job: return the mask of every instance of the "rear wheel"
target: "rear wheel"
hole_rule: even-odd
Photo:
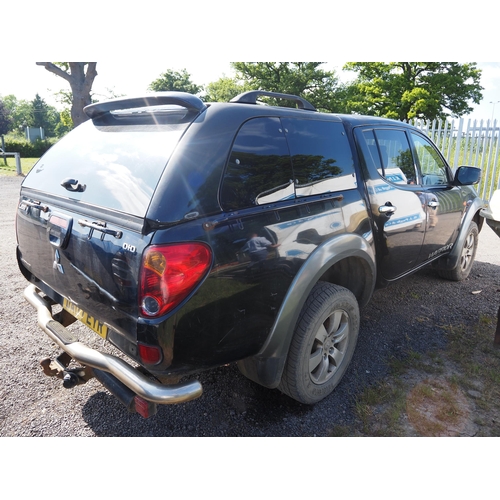
[[[312,404],[321,400],[331,393],[341,380],[353,355],[359,331],[359,307],[356,299],[350,291],[342,287],[324,282],[319,282],[312,290],[301,312],[293,337],[281,382],[278,388],[284,393],[301,403]]]
[[[446,279],[454,281],[461,281],[467,278],[474,262],[478,244],[478,228],[476,222],[471,222],[461,250],[459,262],[455,269],[449,270],[437,270],[440,276]]]

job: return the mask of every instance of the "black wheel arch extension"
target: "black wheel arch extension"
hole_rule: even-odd
[[[297,321],[311,291],[318,281],[324,281],[345,287],[353,293],[361,307],[368,303],[375,287],[376,277],[376,268],[374,251],[365,239],[355,234],[343,234],[319,246],[308,259],[294,279],[281,306],[274,324],[264,345],[256,355],[241,360],[237,363],[240,371],[248,378],[259,384],[269,388],[276,388],[279,384]]]

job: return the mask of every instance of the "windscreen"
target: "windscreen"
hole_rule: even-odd
[[[42,157],[25,179],[23,186],[47,193],[137,216],[144,217],[165,165],[183,133],[189,125],[190,120],[173,123],[166,123],[164,118],[162,123],[153,124],[133,123],[108,123],[89,120],[68,134],[57,143]],[[67,179],[75,180],[75,184],[68,185]],[[65,181],[69,189],[62,186]]]

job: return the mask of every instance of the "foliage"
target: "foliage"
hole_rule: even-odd
[[[32,115],[32,111],[30,102],[25,100],[18,101],[14,95],[7,95],[3,100],[4,104],[8,110],[10,114],[12,121],[9,131],[19,130],[23,129],[27,126],[29,126],[30,120]]]
[[[431,120],[448,116],[459,117],[472,111],[469,101],[478,104],[482,97],[482,88],[480,84],[481,70],[477,68],[475,63],[435,62],[393,62],[389,63],[375,62],[351,62],[344,65],[344,70],[357,72],[357,78],[345,91],[346,104],[353,112],[402,120],[417,118]]]
[[[60,112],[60,120],[56,127],[55,132],[57,137],[61,137],[71,130],[73,127],[73,123],[71,117],[71,111],[67,108]]]
[[[50,137],[56,135],[56,129],[60,121],[59,113],[55,107],[48,105],[37,93],[35,97],[32,101],[23,100],[19,100],[13,95],[9,95],[4,98],[4,104],[10,114],[11,120],[11,124],[8,131],[23,136],[26,127],[44,127],[46,137]]]
[[[55,129],[60,120],[59,112],[54,107],[50,106],[36,93],[35,99],[31,103],[31,115],[30,126],[37,128],[43,128],[47,137],[53,136],[55,132]]]
[[[19,152],[22,158],[39,158],[58,140],[54,138],[52,139],[38,140],[32,143],[25,139],[12,138],[10,135],[5,137],[5,151],[10,152]]]
[[[263,90],[300,96],[308,100],[321,111],[339,112],[339,101],[337,92],[340,88],[338,83],[338,79],[333,71],[325,71],[319,67],[324,63],[318,62],[235,62],[231,64],[236,73],[236,78],[246,83],[251,88],[255,90]],[[269,100],[273,104],[278,104],[273,100]]]
[[[165,91],[181,91],[196,95],[202,91],[202,87],[192,83],[190,74],[184,68],[179,72],[169,69],[165,73],[161,74],[159,78],[155,80],[149,85],[149,89],[156,92]]]
[[[12,123],[12,118],[11,118],[9,109],[6,107],[2,99],[0,99],[0,135],[4,135],[5,134],[10,130]]]
[[[235,78],[223,76],[218,81],[207,84],[206,93],[202,98],[205,102],[228,102],[233,98],[242,93],[254,89],[249,82],[240,82]]]

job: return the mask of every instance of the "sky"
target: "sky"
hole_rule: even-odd
[[[224,75],[229,76],[233,74],[229,61],[198,60],[172,61],[163,59],[135,61],[132,71],[130,65],[123,62],[109,59],[97,60],[97,76],[94,82],[93,91],[101,101],[114,94],[132,96],[141,95],[147,92],[149,84],[167,70],[172,69],[176,71],[186,69],[191,76],[191,80],[198,85],[204,85],[217,80]],[[55,94],[60,90],[69,90],[69,84],[59,77],[51,73],[31,60],[23,60],[17,62],[4,78],[0,77],[0,96],[14,95],[19,99],[33,100],[37,93],[48,103],[60,109],[61,105],[57,102]],[[482,69],[481,83],[483,89],[483,98],[480,105],[474,105],[474,111],[465,118],[480,120],[500,119],[500,62],[479,62],[478,67]],[[342,71],[343,62],[338,63],[325,63],[323,69],[334,69],[341,79],[348,79],[353,73]]]
[[[217,80],[224,75],[229,76],[233,74],[229,61],[197,60],[188,57],[185,61],[171,60],[164,58],[134,61],[133,66],[127,60],[98,59],[97,69],[98,75],[94,82],[93,91],[101,101],[112,94],[134,96],[146,93],[149,84],[167,70],[171,69],[177,71],[186,69],[191,76],[191,80],[198,85],[204,85]],[[37,93],[49,104],[61,108],[54,95],[61,89],[69,90],[69,84],[40,66],[33,60],[24,59],[16,62],[5,77],[0,77],[0,97],[12,94],[19,99],[32,100]],[[483,86],[483,98],[480,105],[475,105],[472,113],[466,117],[479,120],[496,119],[500,121],[500,62],[478,62],[478,66],[482,69],[481,85]],[[325,63],[324,69],[334,69],[342,80],[352,77],[352,72],[342,72],[342,62],[338,63]]]
[[[470,116],[475,119],[500,119],[500,61],[500,55],[498,48],[498,18],[493,15],[470,16],[464,9],[451,9],[449,3],[432,0],[417,0],[410,9],[402,9],[400,0],[339,2],[328,8],[323,0],[308,0],[307,4],[289,5],[279,1],[257,0],[230,3],[225,0],[190,0],[189,4],[159,0],[143,0],[139,3],[126,3],[115,0],[87,0],[68,10],[66,0],[46,0],[32,3],[8,2],[2,6],[2,25],[0,43],[0,96],[13,94],[19,99],[33,100],[37,93],[51,105],[57,105],[53,93],[70,87],[65,81],[36,65],[34,61],[97,61],[98,74],[93,87],[95,94],[109,95],[108,89],[119,95],[140,95],[145,93],[149,84],[168,69],[188,71],[194,84],[205,85],[225,75],[231,76],[230,61],[339,61],[327,64],[339,73],[344,61],[476,61],[482,69],[483,100]]]

